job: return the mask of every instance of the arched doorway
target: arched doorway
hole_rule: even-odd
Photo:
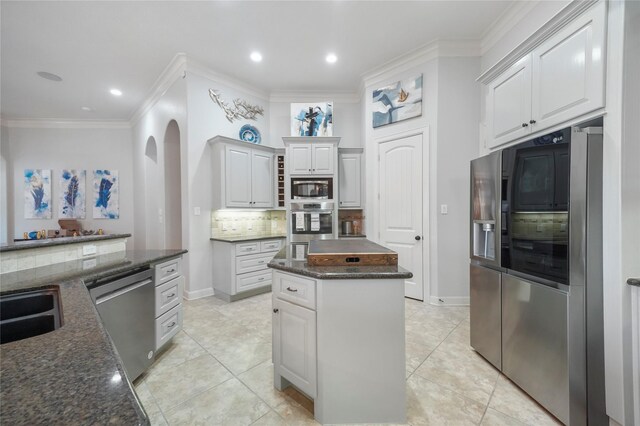
[[[164,138],[164,185],[165,189],[164,196],[165,226],[164,230],[165,240],[165,248],[170,249],[178,249],[182,248],[182,214],[181,167],[180,144],[180,131],[176,120],[171,120],[167,126]]]
[[[145,148],[145,155],[144,159],[145,171],[145,212],[146,246],[147,249],[160,249],[164,247],[164,233],[161,227],[163,222],[163,213],[161,205],[161,196],[163,188],[162,176],[158,162],[158,148],[154,138],[150,136],[147,141]]]

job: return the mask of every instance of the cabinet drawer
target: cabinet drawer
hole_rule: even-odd
[[[155,265],[155,285],[157,286],[161,284],[169,281],[181,275],[181,257],[180,257]]]
[[[266,269],[269,262],[273,257],[273,254],[259,254],[255,255],[243,256],[236,258],[236,274],[240,274],[244,273],[257,271],[261,270]]]
[[[182,327],[183,319],[183,315],[182,304],[178,304],[167,312],[156,319],[156,350],[157,350],[171,339],[176,334],[177,334]]]
[[[288,301],[295,304],[315,310],[316,306],[315,280],[295,276],[278,272],[274,272],[273,283],[273,290],[278,298]]]
[[[269,240],[267,241],[262,241],[261,244],[261,252],[279,251],[282,247],[282,240]]]
[[[259,253],[260,251],[260,242],[251,242],[247,243],[237,244],[236,243],[235,250],[236,255],[242,255],[255,253]]]
[[[181,276],[156,287],[155,296],[156,309],[155,312],[157,318],[181,302],[184,286],[185,277]]]
[[[272,274],[271,270],[266,270],[252,273],[237,275],[236,278],[236,292],[240,292],[269,285],[271,285],[272,279]]]

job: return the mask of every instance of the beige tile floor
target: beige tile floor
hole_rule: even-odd
[[[145,374],[136,381],[135,388],[154,425],[317,425],[313,418],[313,403],[293,389],[280,392],[273,388],[273,366],[271,362],[271,294],[265,294],[229,304],[212,297],[185,302],[184,328]],[[551,425],[561,424],[508,380],[469,347],[469,309],[462,307],[437,307],[406,299],[407,420],[410,425]]]

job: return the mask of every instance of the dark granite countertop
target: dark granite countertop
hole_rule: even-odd
[[[279,270],[318,279],[405,279],[413,277],[412,273],[399,266],[309,266],[306,260],[307,252],[307,244],[288,244],[279,251],[273,259],[269,262],[268,267]]]
[[[130,237],[132,234],[110,234],[108,235],[94,235],[71,237],[49,238],[38,240],[21,241],[12,243],[4,243],[0,244],[0,252],[6,252],[29,249],[47,247],[62,245],[82,243]]]
[[[96,257],[94,266],[82,260],[1,275],[0,295],[35,289],[58,287],[60,293],[63,321],[62,327],[50,333],[1,345],[0,364],[0,417],[5,424],[112,424],[145,425],[150,423],[124,370],[121,360],[101,322],[90,296],[85,282],[144,266],[184,254],[186,250],[151,250],[114,253]]]
[[[215,241],[235,243],[238,242],[252,241],[272,239],[277,239],[286,238],[286,234],[282,234],[262,233],[263,234],[258,234],[242,236],[217,237],[211,237],[210,240]]]

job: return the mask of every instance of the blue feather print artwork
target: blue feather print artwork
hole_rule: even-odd
[[[24,169],[24,217],[27,219],[49,219],[52,217],[51,202],[51,170],[43,169]]]
[[[119,179],[117,170],[94,170],[93,185],[94,196],[93,211],[93,219],[119,219]]]
[[[69,218],[84,219],[86,215],[85,186],[86,174],[86,170],[80,170],[66,169],[61,171],[59,183],[60,202],[59,203],[59,218]]]

